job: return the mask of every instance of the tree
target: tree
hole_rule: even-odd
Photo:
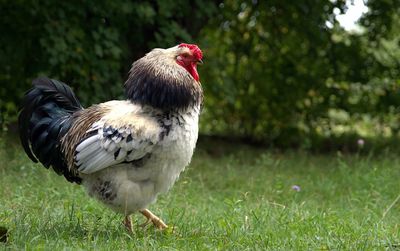
[[[0,1],[0,8],[3,14],[0,18],[0,65],[0,124],[6,120],[15,120],[19,100],[29,87],[32,80],[41,75],[46,75],[63,81],[71,85],[84,104],[89,104],[103,101],[122,96],[122,85],[126,77],[131,63],[153,47],[173,46],[179,41],[191,42],[203,26],[216,10],[217,1],[183,1],[161,0],[148,2],[128,0],[106,1],[58,1],[44,0],[40,1],[25,0],[21,1]]]
[[[399,1],[368,1],[369,11],[362,21],[368,32],[352,34],[342,29],[336,20],[334,12],[338,9],[343,14],[346,10],[346,1],[252,1],[226,1],[220,5],[220,13],[202,33],[207,35],[204,44],[208,45],[207,56],[212,59],[206,64],[203,72],[206,88],[206,106],[203,127],[209,134],[232,135],[282,146],[296,146],[309,144],[316,135],[333,138],[333,126],[340,129],[340,124],[347,127],[343,132],[352,131],[360,116],[367,114],[376,117],[382,115],[382,110],[397,104],[386,91],[391,85],[385,85],[383,81],[375,82],[377,76],[394,77],[398,71],[393,69],[393,65],[382,65],[377,57],[372,55],[378,51],[373,45],[375,39],[389,33],[387,29],[393,27],[393,18],[388,18],[386,13],[397,13]],[[383,100],[387,101],[381,106]]]

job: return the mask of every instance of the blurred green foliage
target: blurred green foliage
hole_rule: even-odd
[[[0,7],[2,14],[0,18],[0,62],[1,66],[0,71],[0,124],[10,121],[15,121],[19,102],[23,94],[30,86],[32,80],[41,75],[49,76],[67,83],[73,87],[81,101],[86,105],[122,97],[122,85],[132,62],[142,56],[152,48],[157,47],[170,47],[181,41],[193,42],[191,37],[199,32],[205,21],[212,16],[217,9],[215,1],[160,0],[156,1],[131,1],[127,0],[109,1],[94,1],[86,0],[82,1],[22,0],[14,1],[0,0]]]
[[[68,1],[60,2],[45,0],[40,1],[26,0],[12,1],[0,0],[0,32],[0,125],[15,121],[19,100],[35,77],[45,75],[61,80],[71,85],[85,105],[122,97],[122,85],[132,62],[154,47],[169,47],[183,41],[199,43],[205,53],[205,65],[199,69],[206,96],[205,108],[201,122],[202,133],[212,135],[233,136],[285,147],[295,146],[312,147],[322,138],[335,139],[344,135],[354,135],[350,138],[378,136],[391,137],[399,134],[400,76],[400,14],[400,2],[396,0],[367,0],[369,10],[360,21],[361,29],[356,32],[347,32],[338,24],[334,13],[345,13],[347,6],[345,0],[329,0],[313,1],[309,0],[287,1],[278,0],[264,1],[251,0],[201,1],[170,0],[140,1],[119,0],[113,1]]]
[[[399,129],[400,81],[399,70],[400,56],[399,42],[400,34],[398,30],[400,1],[366,1],[370,12],[360,21],[364,25],[359,32],[347,32],[336,22],[334,11],[344,13],[347,7],[345,1],[277,1],[235,1],[231,0],[219,5],[220,13],[202,32],[208,50],[206,54],[210,59],[202,73],[203,78],[211,83],[206,82],[207,102],[203,130],[209,134],[232,135],[285,147],[312,147],[320,138],[331,139],[346,135],[353,135],[349,140],[359,137],[388,136],[396,135]]]

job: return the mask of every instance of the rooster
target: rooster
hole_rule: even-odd
[[[156,200],[158,195],[168,191],[191,160],[198,136],[198,121],[203,99],[203,94],[196,65],[202,62],[202,52],[196,44],[182,44],[167,49],[154,49],[132,64],[128,79],[124,85],[126,100],[115,100],[90,106],[84,109],[69,86],[59,81],[43,77],[33,80],[33,87],[25,95],[19,117],[19,130],[21,142],[26,153],[33,162],[41,162],[45,168],[51,167],[57,174],[62,175],[70,182],[84,185],[87,193],[115,211],[124,214],[123,224],[132,232],[132,225],[130,215],[138,211],[147,218],[146,224],[151,222],[159,229],[168,228],[165,223],[146,208]]]

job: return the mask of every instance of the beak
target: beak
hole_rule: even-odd
[[[203,64],[203,62],[200,58],[199,60],[197,60],[198,65],[199,64]]]

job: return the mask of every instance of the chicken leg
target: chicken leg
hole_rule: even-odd
[[[147,221],[143,224],[144,226],[148,224],[151,221],[159,230],[163,230],[169,227],[159,218],[160,217],[155,216],[152,212],[147,209],[142,209],[144,210],[139,210],[147,219]]]
[[[128,231],[129,233],[133,233],[133,231],[131,219],[130,215],[126,215],[123,221],[123,223]]]

